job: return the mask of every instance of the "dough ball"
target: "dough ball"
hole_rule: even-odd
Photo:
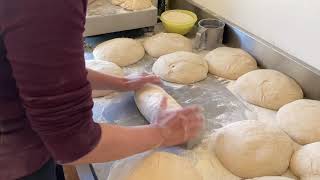
[[[251,179],[246,179],[249,180],[294,180],[294,179],[286,177],[278,176],[265,176],[263,177],[259,177]]]
[[[209,72],[212,74],[225,78],[235,80],[239,78],[241,76],[246,73],[257,69],[257,63],[253,57],[248,53],[241,49],[225,47],[221,47],[216,49],[215,49],[207,54],[205,58],[207,60],[209,67]]]
[[[143,46],[137,41],[133,39],[127,38],[117,38],[102,43],[100,44],[94,49],[93,54],[96,60],[97,59],[98,59],[112,62],[120,66],[127,66],[133,64],[137,62],[143,58],[145,53]]]
[[[208,70],[208,66],[206,61],[200,56],[196,54],[189,52],[185,52],[181,51],[162,56],[155,62],[152,68],[152,71],[161,78],[166,81],[183,84],[188,84],[203,80],[207,77]]]
[[[156,152],[144,158],[141,163],[138,164],[131,174],[126,180],[202,180],[202,178],[197,171],[192,165],[190,161],[174,154],[163,152]]]
[[[234,174],[240,177],[246,178],[250,178],[264,176],[277,176],[283,174],[288,168],[291,156],[293,152],[293,147],[292,140],[280,129],[262,122],[253,120],[247,120],[230,124],[219,130],[215,141],[216,145],[215,152],[218,158],[224,166]]]
[[[240,180],[243,179],[234,175],[225,168],[216,157],[210,150],[197,150],[196,155],[197,160],[195,166],[195,167],[203,178],[202,180]]]
[[[303,99],[303,92],[300,86],[291,78],[278,71],[266,69],[259,69],[261,70],[256,70],[249,72],[242,76],[235,82],[234,89],[243,99],[250,103],[266,108],[270,109],[277,110],[284,105],[299,99]]]
[[[305,144],[309,144],[315,142],[320,141],[320,101],[304,99],[301,99],[288,104],[284,106],[278,111],[277,115],[277,119],[281,128],[293,139],[300,144],[304,145]]]
[[[310,176],[305,176],[300,178],[300,180],[320,180],[320,175],[314,175]]]
[[[131,10],[139,10],[146,9],[152,6],[152,4],[151,0],[125,0],[121,5],[124,9]]]
[[[135,102],[138,108],[141,113],[149,122],[153,121],[155,116],[158,112],[160,105],[161,102],[164,96],[167,98],[167,110],[178,109],[182,107],[176,102],[174,98],[173,98],[164,90],[160,87],[155,85],[149,84],[147,84],[142,88],[135,92],[135,97],[134,95]]]
[[[153,57],[157,57],[179,51],[186,51],[191,52],[192,50],[192,41],[189,39],[179,34],[173,33],[160,33],[158,34],[153,36],[147,39],[144,43],[144,47],[148,54],[152,56]]]
[[[320,142],[316,142],[316,143],[309,144],[304,146],[293,154],[290,165],[290,168],[294,174],[301,177],[305,177],[310,179],[315,178],[312,176],[316,176],[320,177]]]
[[[126,1],[127,0],[111,0],[111,3],[114,5],[120,5]]]
[[[86,67],[93,70],[97,71],[104,74],[116,76],[121,77],[125,76],[124,75],[124,73],[122,69],[117,65],[111,62],[99,60],[89,60],[87,61],[86,62]],[[92,97],[97,98],[95,97],[100,97],[109,95],[110,94],[115,91],[109,90],[93,90],[92,93]]]

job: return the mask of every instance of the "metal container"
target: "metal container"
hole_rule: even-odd
[[[214,49],[218,47],[222,44],[225,24],[224,22],[218,19],[203,19],[199,21],[198,26],[198,31],[195,38],[194,47],[197,49],[203,49],[210,50]]]

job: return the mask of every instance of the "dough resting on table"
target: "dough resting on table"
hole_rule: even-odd
[[[182,107],[176,102],[174,98],[173,98],[164,90],[160,87],[155,85],[149,84],[147,84],[142,88],[135,92],[135,97],[134,95],[135,102],[139,110],[144,117],[150,122],[152,122],[159,111],[161,101],[163,97],[167,97],[167,110],[174,109],[178,109]]]
[[[146,157],[134,168],[132,172],[126,180],[202,180],[202,178],[189,160],[171,153],[161,152],[156,152],[151,154]]]
[[[205,58],[207,60],[209,68],[209,72],[212,74],[225,78],[229,79],[234,80],[238,79],[240,76],[246,73],[257,69],[257,63],[255,59],[248,53],[241,49],[235,48],[224,47],[220,47],[215,49],[207,54]]]
[[[272,126],[262,122],[253,120],[247,120],[245,121],[241,121],[230,124],[220,129],[217,133],[215,140],[215,152],[218,158],[224,166],[234,174],[240,177],[249,178],[265,176],[278,176],[284,173],[288,169],[291,156],[293,153],[293,143],[289,136],[280,129],[275,126]]]
[[[181,51],[169,54],[160,57],[154,64],[151,70],[162,79],[170,82],[182,84],[188,84],[203,80],[207,77],[208,71],[208,66],[206,61],[200,56],[196,54],[189,52]]]
[[[125,9],[130,10],[140,10],[148,8],[152,6],[152,4],[151,0],[111,0],[111,3],[114,5],[120,6]]]
[[[311,143],[320,141],[320,101],[304,99],[301,99],[288,104],[284,106],[278,111],[277,115],[277,119],[280,126],[288,135],[298,143],[303,145]]]
[[[111,40],[104,42],[100,44],[94,49],[93,54],[95,58],[96,59],[108,61],[112,62],[120,66],[127,66],[135,63],[142,59],[144,57],[145,53],[144,49],[141,43],[133,39],[127,38],[116,38]]]
[[[303,179],[310,179],[315,180],[320,177],[320,142],[316,142],[316,143],[309,144],[304,146],[293,154],[290,165],[290,168],[295,175],[299,176]]]
[[[117,65],[111,62],[99,60],[87,60],[86,63],[86,67],[93,70],[97,71],[104,74],[116,76],[121,77],[125,76],[124,75],[124,73],[122,69]],[[94,98],[99,97],[106,96],[114,92],[115,91],[109,90],[92,90],[92,97]]]
[[[245,100],[250,103],[266,108],[270,109],[277,110],[284,105],[299,99],[303,99],[303,92],[300,86],[291,78],[278,71],[267,69],[261,69],[259,70],[255,70],[247,73],[242,76],[235,82],[234,87],[235,92],[241,96]]]
[[[114,5],[120,5],[126,1],[127,0],[111,0],[111,3]]]
[[[157,57],[179,51],[186,51],[191,52],[192,50],[192,41],[182,35],[174,33],[160,33],[146,39],[144,43],[144,47],[147,53],[153,57]]]
[[[151,0],[125,0],[121,5],[124,9],[131,10],[139,10],[146,9],[152,6],[152,4]]]
[[[264,177],[260,177],[249,179],[246,180],[294,180],[294,179],[286,177],[278,176],[265,176]]]

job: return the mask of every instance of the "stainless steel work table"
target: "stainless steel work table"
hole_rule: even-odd
[[[183,106],[194,104],[200,104],[204,109],[204,113],[207,120],[204,133],[209,134],[215,129],[219,128],[231,122],[247,119],[246,114],[250,111],[246,106],[239,101],[234,101],[234,95],[226,89],[224,85],[225,81],[219,80],[210,74],[207,79],[191,85],[181,85],[164,82],[162,87],[179,102]],[[136,107],[133,97],[133,92],[129,92],[125,93],[117,93],[111,97],[98,98],[94,100],[93,117],[94,121],[101,123],[119,124],[120,125],[129,126],[142,125],[147,123]],[[111,167],[113,162],[88,165],[77,166],[78,173],[81,179],[107,179]],[[97,44],[112,38],[125,36],[126,37],[130,37],[144,34],[140,31],[131,31],[124,33],[116,33],[86,38],[85,57],[86,60],[93,59],[92,50]],[[152,65],[155,59],[146,54],[142,60],[135,64],[124,68],[125,74],[147,72],[151,72]],[[141,36],[136,39],[141,40]],[[199,54],[203,54],[203,52],[198,52]]]

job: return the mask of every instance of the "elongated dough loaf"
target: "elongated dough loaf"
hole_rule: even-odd
[[[160,105],[161,102],[163,97],[167,97],[167,109],[177,109],[182,107],[176,102],[174,98],[170,96],[167,92],[160,87],[155,85],[149,84],[148,84],[141,88],[140,90],[136,91],[135,96],[134,95],[135,102],[139,110],[146,119],[147,119],[151,124],[154,119],[154,118],[159,111]]]

